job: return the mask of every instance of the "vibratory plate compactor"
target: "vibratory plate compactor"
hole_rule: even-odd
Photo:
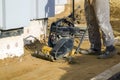
[[[57,21],[52,23],[50,29],[48,40],[48,45],[40,45],[42,46],[40,51],[36,51],[35,54],[36,55],[42,56],[43,57],[48,60],[53,61],[55,61],[61,59],[65,59],[69,61],[71,61],[72,56],[79,51],[79,49],[84,37],[87,30],[88,29],[80,29],[79,27],[75,27],[73,23],[65,18],[64,18],[62,19],[61,19]],[[75,38],[79,38],[80,42],[77,48],[78,49],[74,49],[74,40]],[[69,17],[71,17],[70,15]]]
[[[78,53],[79,49],[80,46],[82,42],[84,37],[87,30],[87,28],[85,29],[80,29],[79,27],[75,27],[74,24],[74,20],[75,20],[73,16],[74,14],[74,10],[70,15],[65,18],[60,19],[55,22],[52,23],[50,27],[50,30],[48,40],[48,45],[43,45],[40,51],[36,51],[35,54],[36,55],[42,56],[43,57],[48,60],[53,61],[55,61],[61,59],[65,59],[69,61],[71,61],[72,56],[76,53]],[[78,49],[74,49],[74,40],[76,37],[79,38],[80,42],[77,48]]]

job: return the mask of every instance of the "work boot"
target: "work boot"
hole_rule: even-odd
[[[101,53],[101,51],[99,50],[93,49],[91,48],[87,50],[80,50],[81,54],[90,55],[100,55]]]
[[[99,59],[104,59],[111,58],[117,54],[117,51],[113,45],[109,46],[108,46],[103,54],[99,55],[98,58]]]

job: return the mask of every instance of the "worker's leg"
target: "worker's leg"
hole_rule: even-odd
[[[95,5],[94,9],[95,8],[96,15],[98,20],[99,26],[100,26],[102,30],[104,35],[103,34],[104,42],[105,46],[108,46],[113,45],[114,41],[114,37],[112,28],[110,22],[110,11],[109,4],[109,0],[96,0]]]
[[[110,11],[109,4],[109,0],[96,0],[95,5],[94,9],[95,8],[96,15],[98,20],[99,26],[100,26],[103,33],[103,37],[104,45],[106,46],[106,50],[105,55],[101,55],[100,58],[106,58],[111,57],[116,53],[115,48],[113,45],[114,43],[114,37],[112,28],[110,22]],[[108,54],[110,55],[107,55]]]
[[[101,51],[101,40],[100,36],[99,27],[97,22],[96,17],[94,10],[94,8],[92,4],[89,4],[89,0],[85,0],[85,5],[84,3],[85,7],[85,12],[86,18],[88,29],[89,40],[91,45],[91,49],[93,50],[97,51]],[[85,52],[81,52],[86,54],[90,54],[89,53],[90,51],[91,52],[91,50],[89,51],[88,49],[88,53],[87,53]]]

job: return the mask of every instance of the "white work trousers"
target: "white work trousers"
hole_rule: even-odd
[[[103,33],[103,38],[104,44],[105,46],[109,46],[114,44],[114,37],[112,28],[110,22],[110,11],[109,0],[95,0],[94,6],[95,14],[96,12],[96,17],[98,21],[98,24]]]

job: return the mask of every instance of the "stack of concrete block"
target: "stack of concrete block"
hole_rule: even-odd
[[[30,44],[30,43],[35,41],[36,39],[39,40],[43,39],[46,35],[46,32],[47,22],[46,22],[43,20],[39,20],[35,21],[31,21],[29,26],[24,28],[24,32],[23,36],[25,44]],[[41,38],[41,36],[42,36],[42,37]],[[44,36],[44,37],[43,38],[43,36]]]
[[[3,38],[0,39],[0,59],[2,59],[10,57],[11,58],[16,56],[19,57],[23,54],[24,54],[24,47],[23,38],[21,34],[20,36],[16,36]]]

